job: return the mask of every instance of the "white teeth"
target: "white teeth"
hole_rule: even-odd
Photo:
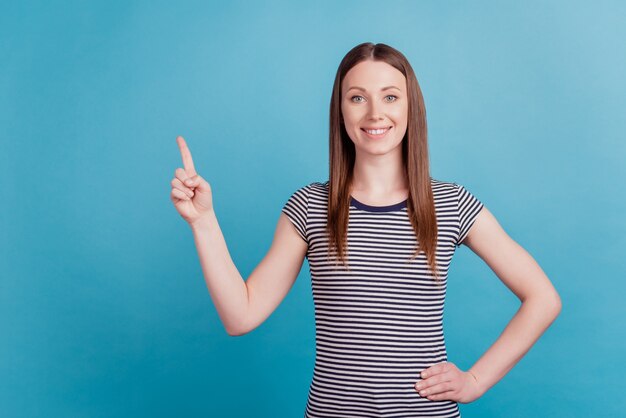
[[[371,130],[366,130],[367,133],[377,135],[384,133],[387,129],[387,128],[383,129]]]

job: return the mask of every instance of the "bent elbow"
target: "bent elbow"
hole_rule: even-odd
[[[228,335],[234,337],[242,336],[248,333],[249,332],[242,327],[235,327],[237,328],[229,327],[225,327],[225,329]]]
[[[562,309],[562,301],[560,297],[557,292],[556,296],[555,305],[555,309],[556,315],[557,317],[560,313]]]
[[[242,336],[246,334],[246,332],[240,331],[234,331],[230,330],[232,331],[227,331],[227,334],[232,337],[237,337]]]
[[[549,306],[549,309],[552,314],[554,319],[559,316],[560,313],[562,309],[562,302],[560,297],[558,293],[555,291],[554,293],[546,304],[546,306]]]
[[[533,298],[526,299],[523,303],[528,302],[532,304],[536,307],[538,313],[547,321],[551,323],[558,317],[562,309],[562,302],[560,296],[555,292],[550,292],[549,294],[539,295]]]

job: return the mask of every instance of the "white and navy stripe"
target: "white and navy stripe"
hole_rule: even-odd
[[[347,241],[348,269],[337,263],[337,258],[328,259],[328,241],[325,231],[327,221],[328,183],[313,182],[295,191],[282,208],[303,239],[308,243],[307,258],[309,262],[315,311],[316,337],[316,360],[305,411],[305,418],[384,417],[404,418],[427,417],[460,417],[458,403],[451,401],[433,401],[421,397],[413,386],[420,378],[420,371],[447,359],[442,320],[449,266],[456,248],[460,246],[483,206],[481,202],[460,184],[431,179],[438,226],[438,239],[436,255],[441,281],[437,283],[430,272],[424,253],[409,261],[415,250],[416,240],[407,212],[406,201],[386,206],[370,206],[351,198]]]

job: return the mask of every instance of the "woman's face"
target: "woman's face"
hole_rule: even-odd
[[[401,152],[401,143],[407,129],[408,109],[408,99],[406,91],[406,79],[400,71],[385,62],[368,60],[361,62],[350,69],[345,76],[342,84],[341,105],[345,128],[355,147],[358,155],[361,152],[377,155],[386,154],[392,151]],[[379,130],[374,132],[368,130]]]

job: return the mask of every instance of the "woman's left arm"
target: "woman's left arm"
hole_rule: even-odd
[[[421,372],[422,381],[415,386],[422,396],[432,400],[451,399],[463,403],[468,403],[478,398],[499,381],[529,350],[560,313],[562,304],[559,295],[546,275],[531,255],[505,232],[491,212],[483,207],[463,242],[467,246],[487,263],[498,277],[521,301],[521,306],[498,338],[491,346],[467,372],[462,372],[452,363],[447,362],[435,364]]]

